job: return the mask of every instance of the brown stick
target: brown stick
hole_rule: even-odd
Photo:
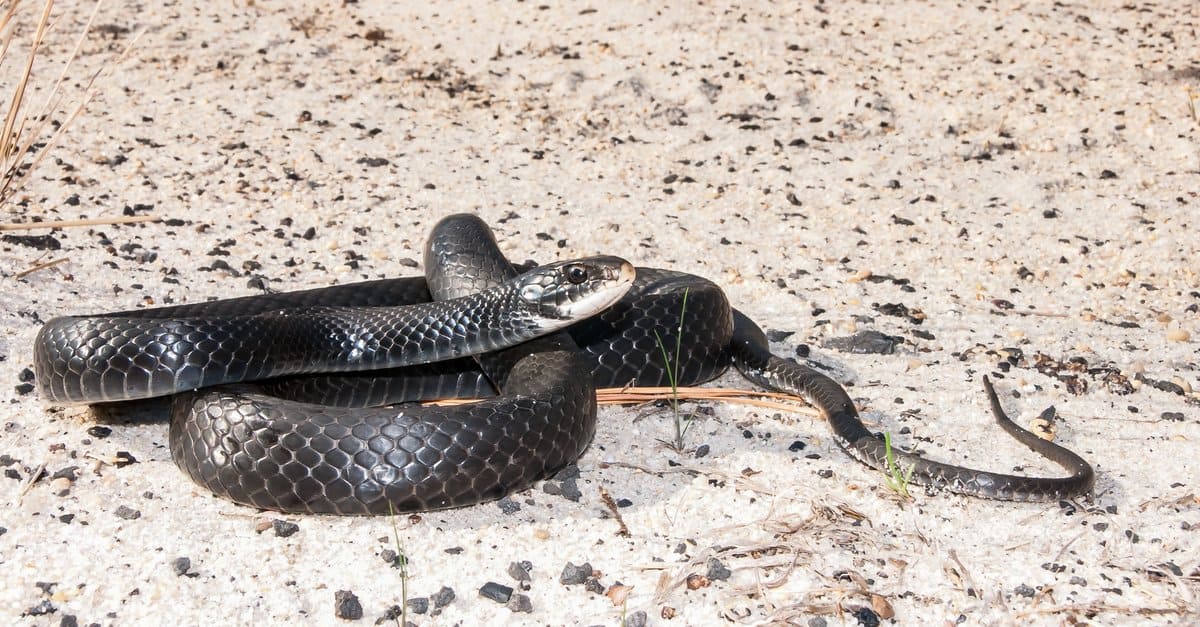
[[[21,223],[0,223],[0,232],[6,231],[27,230],[46,228],[59,228],[110,225],[159,221],[161,218],[154,216],[120,216],[118,217],[68,220]]]
[[[33,273],[62,263],[68,261],[69,257],[63,257],[57,259],[37,264],[15,274],[13,278],[20,279]]]
[[[674,392],[668,387],[628,387],[624,388],[601,388],[596,391],[598,404],[639,404],[657,400],[668,400],[672,398],[683,400],[707,400],[728,402],[809,415],[817,418],[821,415],[817,410],[802,405],[804,398],[782,393],[720,388],[683,387]],[[472,403],[481,399],[446,399],[427,403],[432,405],[449,406]]]

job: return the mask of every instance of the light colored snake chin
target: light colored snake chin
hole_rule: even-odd
[[[808,367],[770,355],[764,334],[750,319],[731,308],[718,286],[697,276],[633,266],[607,256],[554,264],[519,274],[504,258],[486,224],[471,215],[445,217],[432,231],[426,250],[426,277],[381,281],[172,307],[50,320],[38,335],[34,359],[41,396],[50,403],[96,403],[173,394],[170,441],[173,460],[196,482],[223,497],[251,506],[290,512],[376,514],[458,507],[497,498],[524,488],[575,461],[585,450],[596,428],[595,386],[666,385],[668,378],[655,335],[671,347],[679,340],[678,385],[693,385],[716,377],[733,362],[752,382],[806,397],[827,416],[838,443],[857,459],[880,469],[887,464],[883,441],[865,429],[850,398],[836,382]],[[997,421],[1015,438],[1072,473],[1064,478],[1023,477],[962,468],[894,450],[898,465],[912,468],[912,482],[986,498],[1026,501],[1059,500],[1090,494],[1095,476],[1089,464],[1063,447],[1039,439],[1007,420],[986,377],[984,381]],[[434,398],[497,394],[483,401],[453,408],[392,404]],[[601,311],[559,333],[566,321]]]

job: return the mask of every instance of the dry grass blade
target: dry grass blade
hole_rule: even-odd
[[[673,390],[668,387],[627,387],[625,388],[601,388],[596,391],[597,400],[600,404],[619,405],[639,404],[675,398],[695,401],[702,400],[735,403],[782,411],[801,413],[819,418],[820,413],[807,404],[802,397],[782,393],[728,388],[683,387]],[[450,406],[477,402],[481,399],[447,399],[429,402],[433,405]]]
[[[25,94],[37,54],[48,28],[50,15],[54,0],[46,0],[23,71],[13,92],[0,137],[0,154],[5,160],[5,171],[0,182],[0,199],[4,196],[9,183],[13,178],[12,170],[17,167],[25,152],[18,149],[24,119],[20,116]],[[3,26],[7,28],[20,0],[15,0],[5,16]],[[11,30],[6,32],[3,50],[6,57],[12,34]],[[8,163],[9,158],[13,158],[13,163]]]
[[[26,93],[37,57],[49,29],[53,0],[45,0],[42,13],[30,47],[30,51],[8,107],[0,141],[0,204],[4,203],[23,183],[74,120],[78,117],[95,95],[94,84],[107,67],[103,67],[93,72],[85,83],[78,101],[72,110],[63,110],[62,86],[66,83],[71,66],[79,56],[85,41],[99,12],[101,2],[96,2],[86,23],[79,35],[57,78],[48,92],[41,107],[31,115],[23,112]],[[4,61],[15,30],[9,27],[20,0],[14,0],[0,20],[0,29],[3,33],[3,43],[0,47],[0,65]],[[58,112],[66,115],[52,132],[46,134],[46,127]],[[138,37],[134,36],[115,62],[125,59]],[[34,146],[39,142],[43,144],[34,152]]]
[[[69,257],[62,257],[50,261],[39,263],[15,274],[13,278],[20,279],[34,273],[63,263],[69,260]]]
[[[161,220],[156,216],[119,216],[118,217],[51,221],[45,221],[18,223],[0,223],[0,232],[8,231],[63,228],[72,227],[93,226],[151,222]]]

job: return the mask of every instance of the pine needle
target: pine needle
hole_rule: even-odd
[[[673,390],[669,387],[628,387],[624,388],[601,388],[596,391],[598,403],[606,405],[633,405],[677,398],[681,400],[725,402],[740,404],[819,417],[821,413],[807,404],[802,397],[782,393],[741,389],[697,387],[680,387]],[[447,399],[427,403],[440,406],[449,406],[473,403],[483,399]]]

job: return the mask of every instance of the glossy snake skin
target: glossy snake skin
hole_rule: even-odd
[[[427,276],[95,316],[58,318],[47,323],[36,340],[35,363],[42,398],[57,404],[97,403],[173,394],[170,445],[175,462],[196,482],[238,503],[287,512],[358,514],[423,511],[474,504],[521,490],[579,458],[596,429],[595,386],[667,385],[667,372],[654,333],[672,347],[683,315],[678,384],[692,385],[715,378],[732,363],[755,383],[803,396],[826,414],[839,444],[857,459],[877,468],[887,467],[883,441],[865,428],[842,386],[815,370],[770,354],[765,337],[751,320],[730,307],[721,289],[705,279],[668,270],[633,268],[618,258],[602,257],[541,267],[521,275],[504,259],[488,227],[472,215],[442,219],[432,232],[426,252]],[[1038,438],[1007,420],[986,377],[985,385],[997,422],[1018,440],[1072,473],[1064,478],[1024,477],[967,469],[894,450],[900,468],[912,467],[912,482],[985,498],[1025,501],[1055,500],[1090,494],[1095,476],[1088,462],[1064,448]],[[490,396],[479,403],[451,407],[382,405],[435,398]],[[573,317],[594,310],[601,313],[572,324]]]

